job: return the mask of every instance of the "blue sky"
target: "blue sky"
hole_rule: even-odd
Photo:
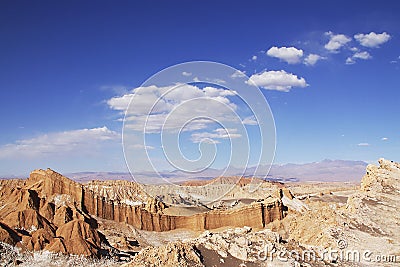
[[[381,156],[400,162],[399,85],[400,43],[400,1],[284,1],[245,1],[241,2],[223,1],[122,1],[115,3],[108,1],[0,1],[0,96],[1,102],[0,175],[25,174],[33,169],[51,167],[61,172],[92,171],[126,171],[121,142],[122,125],[121,111],[110,103],[111,99],[128,95],[154,74],[175,64],[196,60],[221,62],[244,72],[262,87],[262,91],[270,106],[276,123],[276,163],[321,161],[326,158],[374,161]]]

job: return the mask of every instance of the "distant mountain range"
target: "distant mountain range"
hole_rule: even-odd
[[[368,164],[362,161],[336,160],[322,160],[324,161],[302,164],[295,164],[273,165],[268,176],[286,179],[292,178],[301,181],[360,181],[365,172],[366,167]]]
[[[330,181],[360,181],[365,172],[367,163],[362,161],[338,160],[322,160],[324,161],[301,164],[294,164],[272,165],[271,170],[265,179],[276,181],[286,182],[323,181],[325,182]],[[188,173],[180,171],[164,171],[159,174],[165,179],[160,179],[159,175],[153,172],[144,172],[135,174],[135,180],[148,184],[154,184],[170,182],[177,183],[190,180],[212,179],[221,175],[222,171],[217,169],[208,169],[200,173]],[[128,173],[118,172],[81,172],[77,173],[64,174],[68,177],[79,182],[84,182],[92,180],[132,180],[132,176]],[[265,173],[255,172],[256,167],[247,168],[244,174],[242,169],[231,167],[224,172],[223,176],[246,176],[265,177]],[[266,170],[265,166],[259,169]]]

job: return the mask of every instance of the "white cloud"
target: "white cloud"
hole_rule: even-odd
[[[384,137],[380,139],[383,141],[386,141],[390,139],[386,137]]]
[[[189,124],[186,123],[190,120],[190,114],[202,112],[200,108],[196,109],[192,108],[191,110],[187,105],[179,108],[179,111],[175,112],[172,119],[168,117],[168,113],[152,114],[147,116],[143,115],[131,115],[125,119],[125,125],[126,129],[142,132],[145,130],[146,133],[159,133],[163,130],[168,131],[179,131],[183,127],[182,131],[191,131],[203,129],[207,128],[210,123],[212,123],[212,120],[200,119],[193,121]],[[222,115],[220,116],[217,115],[219,120],[223,120],[224,118]]]
[[[120,140],[120,134],[114,131],[109,130],[107,127],[99,127],[101,128],[83,129],[45,134],[44,134],[34,138],[30,139],[19,140],[14,143],[4,145],[0,147],[0,158],[17,158],[36,157],[56,155],[62,155],[68,153],[88,153],[91,151],[95,150],[96,146],[108,141],[116,140]]]
[[[149,150],[153,150],[156,148],[153,146],[145,145],[147,146],[140,144],[135,144],[129,147],[135,149],[140,149],[140,150],[144,149]]]
[[[258,123],[255,117],[254,116],[251,116],[244,118],[242,122],[245,125],[258,125]]]
[[[184,72],[186,71],[182,72],[182,75],[185,76],[190,76],[193,74],[189,72]]]
[[[351,65],[356,63],[354,59],[352,57],[348,57],[345,62],[346,65]]]
[[[219,89],[213,87],[207,86],[208,87],[204,87],[202,90],[207,97],[213,97],[224,96],[222,97],[228,96],[232,96],[236,94],[236,92],[231,90],[227,90]]]
[[[246,76],[245,73],[245,71],[240,71],[238,70],[234,72],[231,76],[231,78],[235,79],[236,78],[241,78]]]
[[[135,131],[142,131],[145,129],[147,133],[160,133],[162,129],[170,131],[177,131],[185,126],[182,130],[187,131],[197,130],[206,128],[214,120],[204,119],[210,116],[214,119],[221,121],[230,121],[237,120],[235,112],[237,106],[229,100],[228,96],[235,96],[237,92],[211,87],[200,88],[196,86],[185,84],[180,84],[173,86],[159,87],[155,86],[141,87],[133,89],[131,93],[120,97],[115,97],[106,102],[112,109],[120,111],[126,111],[126,119],[125,127]],[[197,117],[202,118],[193,121],[187,125],[188,120]],[[135,103],[126,110],[131,100]],[[195,101],[197,102],[187,103],[189,101]]]
[[[328,43],[324,46],[328,51],[336,53],[342,47],[352,40],[351,37],[349,37],[343,34],[336,34],[336,35],[331,32],[327,32],[326,35],[330,37],[330,39]]]
[[[300,87],[304,88],[304,87],[308,86],[304,78],[298,76],[291,73],[287,73],[284,69],[279,71],[264,71],[264,72],[252,75],[247,83],[253,83],[258,86],[268,90],[274,90],[286,92],[290,91],[294,87]]]
[[[353,56],[353,58],[362,59],[366,60],[372,58],[370,54],[368,52],[364,51],[362,52],[356,52]]]
[[[255,54],[253,57],[252,55],[252,60],[255,61],[257,60],[257,56]]]
[[[171,109],[173,105],[169,103],[161,101],[162,102],[157,102],[161,93],[168,91],[169,87],[159,88],[155,86],[146,87],[146,90],[141,90],[141,87],[133,89],[131,93],[109,99],[107,102],[110,108],[124,112],[127,108],[129,104],[133,97],[140,97],[140,101],[136,101],[135,112],[139,114],[147,114],[154,103],[158,104],[153,108],[160,112],[167,111]]]
[[[387,33],[385,32],[378,34],[374,32],[370,32],[369,34],[361,34],[361,33],[354,35],[354,38],[363,46],[373,48],[378,47],[382,44],[385,43],[390,40],[391,36]]]
[[[230,139],[239,138],[243,135],[237,133],[237,129],[229,129],[219,128],[211,132],[197,132],[192,134],[191,137],[192,142],[195,143],[205,142],[210,143],[219,143],[221,142],[215,139]]]
[[[364,51],[360,52],[356,52],[353,56],[349,57],[346,59],[346,63],[347,65],[354,64],[356,63],[356,59],[360,59],[367,60],[372,58],[372,57],[368,52]]]
[[[211,79],[213,80],[208,80],[211,81],[212,83],[219,84],[226,84],[227,82],[225,80],[221,79]]]
[[[316,64],[319,60],[325,59],[326,58],[316,54],[309,54],[304,60],[304,64],[307,65],[312,66]]]
[[[290,64],[294,64],[299,63],[301,58],[303,55],[303,50],[295,48],[296,47],[281,47],[279,48],[274,46],[269,49],[266,54],[271,57],[279,58],[280,59]]]
[[[358,146],[367,147],[365,146],[370,146],[370,144],[368,143],[359,143]]]

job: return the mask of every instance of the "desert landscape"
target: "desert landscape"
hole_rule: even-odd
[[[365,267],[400,267],[400,89],[400,1],[349,0],[322,1],[208,0],[118,0],[0,0],[0,267],[254,267]]]
[[[400,261],[399,211],[400,189],[400,164],[380,158],[379,165],[368,165],[360,183],[321,182],[287,183],[262,181],[257,189],[250,193],[248,187],[252,185],[252,178],[220,177],[213,180],[183,183],[177,191],[174,185],[143,185],[123,180],[103,181],[95,180],[82,184],[74,181],[50,169],[32,171],[28,180],[16,179],[1,180],[0,195],[0,218],[1,262],[3,266],[47,266],[83,264],[90,266],[277,266],[393,266]],[[206,201],[215,198],[212,193],[225,186],[232,186],[228,194],[213,202]],[[151,195],[152,191],[162,193],[155,197]]]

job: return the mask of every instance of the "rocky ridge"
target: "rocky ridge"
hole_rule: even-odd
[[[112,184],[92,182],[89,187],[72,181],[50,170],[35,171],[28,180],[5,180],[0,182],[0,241],[31,251],[47,250],[66,254],[103,255],[116,248],[137,253],[126,266],[313,266],[394,266],[392,262],[377,262],[377,257],[370,261],[350,261],[330,256],[324,252],[369,251],[400,262],[400,236],[398,229],[400,218],[400,164],[380,158],[379,166],[369,165],[360,187],[355,193],[330,191],[318,194],[309,194],[301,201],[284,187],[280,187],[273,195],[247,205],[209,211],[187,216],[178,216],[165,214],[169,207],[157,198],[140,199],[142,193],[132,185],[129,189],[133,196],[130,203],[128,194],[124,194],[122,188],[106,190]],[[173,229],[197,229],[201,234],[195,237],[171,239],[169,243],[156,245],[142,242],[142,238],[148,236],[171,236],[176,234]],[[130,238],[123,232],[111,238],[104,227],[107,223],[121,229],[126,227]],[[300,254],[315,253],[316,259],[295,257]],[[286,262],[277,256],[280,251],[289,251],[293,255],[285,254]],[[143,230],[166,231],[158,234]],[[137,242],[144,246],[137,250]]]
[[[323,194],[305,199],[299,209],[297,200],[288,207],[290,211],[286,217],[268,224],[266,229],[259,230],[248,227],[237,228],[220,231],[205,231],[199,237],[183,241],[167,249],[171,255],[179,255],[182,245],[192,255],[200,255],[201,266],[397,266],[400,261],[400,235],[398,231],[400,216],[400,164],[386,160],[380,158],[379,166],[368,165],[366,175],[362,178],[360,188],[343,202],[340,192],[334,194],[330,191],[325,198]],[[132,262],[125,266],[134,266],[140,262],[141,266],[168,266],[168,261],[159,256],[166,250],[165,246],[151,248],[151,253],[144,251],[138,254]],[[292,196],[285,190],[279,190],[278,194],[290,200]],[[180,265],[185,266],[190,266],[185,258],[181,258]],[[324,199],[336,199],[336,201],[325,201]]]
[[[152,198],[143,193],[137,185],[124,181],[115,182],[116,188],[107,182],[91,182],[85,185],[73,181],[52,170],[34,170],[27,180],[1,180],[0,185],[0,241],[15,245],[26,251],[39,251],[43,250],[65,254],[73,254],[99,257],[110,252],[112,248],[103,234],[98,231],[98,218],[131,225],[137,229],[152,231],[167,231],[183,228],[197,230],[213,229],[226,226],[241,227],[248,225],[253,227],[262,228],[269,223],[283,218],[283,207],[280,199],[269,197],[261,201],[255,202],[247,206],[234,208],[227,210],[213,210],[188,216],[180,216],[164,214],[164,210],[167,206],[157,198]],[[119,240],[119,246],[129,248],[126,242]],[[121,189],[127,186],[127,190]]]
[[[102,252],[102,246],[105,240],[96,229],[97,225],[96,221],[82,210],[81,194],[82,190],[80,185],[50,170],[45,171],[39,170],[31,173],[30,178],[25,181],[20,180],[8,181],[3,181],[0,185],[0,203],[2,204],[0,210],[1,241],[18,246],[25,250],[32,251],[46,250],[58,253],[86,255],[87,256],[99,256]]]

